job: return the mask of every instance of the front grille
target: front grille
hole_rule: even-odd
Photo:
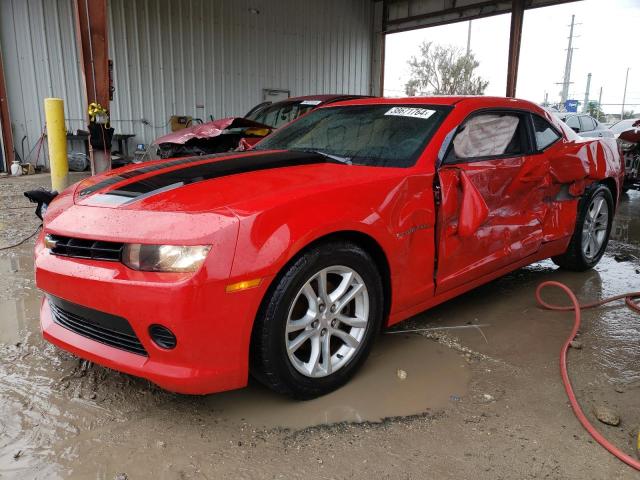
[[[104,344],[139,355],[148,356],[146,351],[128,322],[124,318],[112,315],[68,302],[59,298],[49,295],[48,298],[54,322],[63,327],[85,337]]]
[[[122,251],[124,244],[119,242],[109,242],[105,241],[81,239],[48,234],[46,239],[47,243],[53,245],[50,252],[56,255],[78,258],[92,259],[110,261],[120,261]]]

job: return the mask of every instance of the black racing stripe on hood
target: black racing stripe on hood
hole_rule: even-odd
[[[121,182],[127,180],[152,172],[180,165],[186,165],[209,159],[214,159],[235,154],[231,152],[229,153],[216,154],[205,156],[201,156],[185,158],[158,163],[111,176],[99,182],[81,190],[78,194],[82,197],[89,195],[95,192]]]
[[[312,164],[327,163],[341,164],[341,162],[319,154],[303,152],[293,152],[287,151],[232,158],[228,160],[216,161],[169,171],[134,182],[126,184],[113,190],[93,196],[91,200],[101,203],[115,205],[124,205],[140,199],[187,185],[226,176],[263,170]]]

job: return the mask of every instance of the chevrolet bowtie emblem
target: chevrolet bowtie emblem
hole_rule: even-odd
[[[46,248],[50,249],[54,249],[57,245],[57,241],[50,236],[52,235],[46,235],[44,239],[44,244]]]

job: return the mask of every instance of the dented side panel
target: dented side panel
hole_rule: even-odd
[[[507,159],[484,161],[451,165],[442,168],[439,173],[443,191],[443,205],[438,220],[442,226],[439,241],[439,262],[436,280],[438,293],[454,288],[535,253],[542,243],[545,211],[544,202],[548,185],[544,176],[536,174],[538,159],[531,157],[516,157]]]
[[[453,164],[440,167],[438,174],[442,196],[442,203],[438,213],[438,263],[436,275],[436,296],[537,253],[548,242],[569,242],[574,231],[580,198],[587,187],[595,182],[607,182],[614,189],[613,194],[617,203],[621,188],[624,170],[618,147],[614,139],[583,139],[543,110],[531,109],[535,114],[545,116],[564,136],[545,151],[525,156]],[[472,112],[472,107],[460,113],[460,119]]]

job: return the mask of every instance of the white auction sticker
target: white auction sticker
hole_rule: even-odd
[[[384,115],[402,116],[419,118],[426,119],[430,118],[435,112],[435,110],[417,107],[404,107],[396,106],[387,111]]]
[[[301,102],[301,105],[312,105],[314,106],[319,104],[323,101],[321,100],[305,100]]]

